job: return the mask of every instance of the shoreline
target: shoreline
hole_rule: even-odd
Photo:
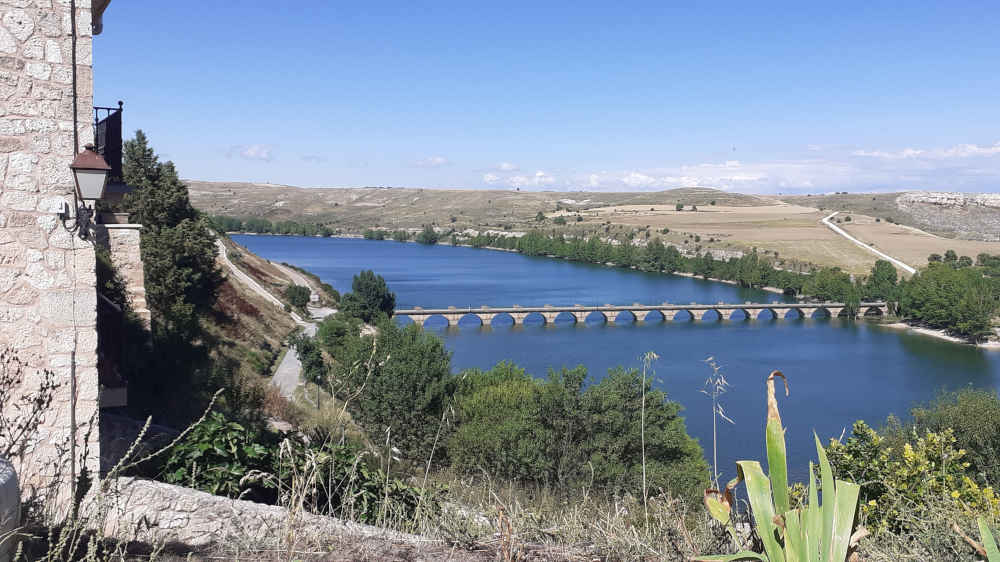
[[[949,335],[943,330],[938,330],[912,325],[899,321],[888,323],[879,323],[878,325],[895,330],[905,330],[917,334],[942,340],[951,343],[975,347],[981,349],[995,351],[1000,351],[1000,341],[989,341],[981,343],[973,343],[958,337]],[[673,272],[660,274],[672,275],[733,285],[738,285],[735,281],[711,278],[703,278],[689,272]],[[363,236],[351,234],[340,234],[324,238],[363,239]],[[301,235],[266,234],[239,232],[226,233],[226,234],[273,236],[299,236]],[[518,253],[517,250],[486,246],[479,248],[485,250]],[[774,287],[761,287],[757,289],[783,295],[784,291]],[[455,247],[473,247],[461,245],[455,246],[448,241],[442,241],[437,244]],[[563,259],[556,256],[540,256],[549,259]],[[591,264],[603,267],[618,267],[604,264]],[[413,239],[401,242],[417,243]],[[802,299],[803,295],[796,295],[795,299]],[[389,238],[381,241],[394,241]],[[321,238],[325,237],[315,236]]]
[[[973,343],[961,338],[947,334],[944,330],[938,330],[919,326],[915,326],[904,322],[897,321],[892,323],[880,324],[884,327],[896,330],[906,330],[918,334],[954,343],[975,347],[980,349],[995,350],[1000,350],[1000,342],[993,341],[989,341],[981,343]]]

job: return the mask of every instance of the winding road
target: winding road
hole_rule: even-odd
[[[271,384],[279,389],[282,396],[289,399],[293,398],[295,390],[301,383],[301,376],[302,364],[294,345],[285,354],[276,369],[271,379]],[[265,288],[258,282],[240,269],[228,258],[226,247],[222,240],[217,238],[216,243],[219,257],[227,267],[234,277],[263,298],[284,310],[284,303]],[[289,312],[292,319],[302,328],[304,333],[311,337],[316,334],[317,324],[313,320],[322,318],[337,311],[327,308],[308,307],[312,318],[306,320],[293,310]],[[312,292],[312,287],[303,275],[293,269],[272,262],[296,284],[309,287]]]

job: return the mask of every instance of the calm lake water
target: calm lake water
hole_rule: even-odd
[[[502,360],[511,360],[535,376],[544,376],[548,369],[585,365],[592,377],[599,377],[615,366],[640,367],[640,355],[652,350],[662,358],[655,364],[656,386],[683,405],[688,429],[711,455],[712,419],[710,401],[701,391],[710,371],[703,361],[711,355],[722,365],[731,387],[720,401],[735,424],[720,423],[719,458],[724,480],[733,477],[737,459],[763,459],[763,428],[766,408],[763,381],[773,368],[788,375],[791,396],[779,399],[789,447],[789,469],[793,477],[803,478],[814,454],[813,431],[824,441],[848,431],[857,418],[879,426],[891,412],[904,417],[913,403],[928,400],[942,390],[966,386],[995,387],[1000,377],[1000,353],[910,334],[861,321],[825,319],[773,319],[696,322],[685,321],[617,324],[558,322],[554,325],[501,326],[483,327],[471,322],[453,328],[431,327],[453,353],[453,369],[488,368]],[[342,292],[349,291],[353,274],[368,268],[382,275],[397,296],[397,307],[484,306],[661,303],[771,302],[787,300],[780,295],[678,276],[644,273],[487,250],[368,240],[236,235],[232,238],[268,260],[290,263],[310,270]]]

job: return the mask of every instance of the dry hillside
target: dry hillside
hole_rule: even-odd
[[[779,265],[796,269],[805,264],[840,267],[854,273],[867,273],[878,257],[825,227],[819,220],[833,211],[839,211],[843,228],[861,240],[914,266],[922,265],[929,254],[953,249],[961,255],[1000,254],[1000,196],[923,193],[851,194],[796,196],[759,196],[726,192],[709,188],[687,188],[656,192],[630,193],[420,189],[412,188],[299,188],[279,185],[188,181],[193,204],[204,212],[241,218],[259,217],[274,221],[291,220],[321,224],[344,233],[359,233],[367,228],[414,229],[430,224],[440,229],[523,232],[539,228],[576,235],[645,239],[654,235],[690,251],[711,251],[720,258],[756,249],[771,255]],[[556,217],[565,218],[565,225],[556,224]]]

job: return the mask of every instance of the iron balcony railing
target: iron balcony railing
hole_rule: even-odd
[[[94,134],[96,150],[105,160],[111,168],[109,175],[109,181],[121,181],[122,175],[122,120],[123,102],[119,101],[117,107],[94,107]]]

